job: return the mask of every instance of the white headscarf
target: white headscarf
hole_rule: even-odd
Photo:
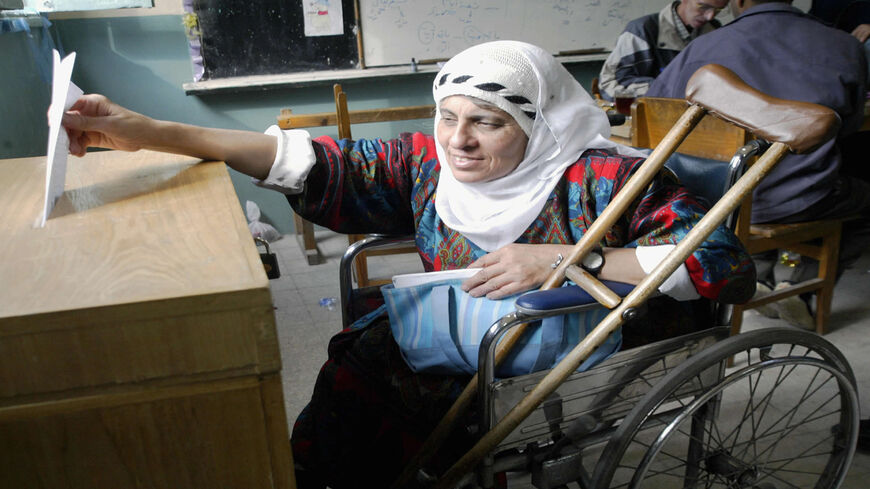
[[[448,96],[463,95],[478,98],[497,106],[512,116],[529,137],[524,158],[515,170],[506,176],[487,182],[463,183],[456,180],[449,167],[444,149],[436,140],[437,155],[442,166],[436,193],[436,211],[445,224],[463,235],[485,251],[493,251],[513,242],[534,222],[567,167],[579,159],[580,155],[589,148],[614,149],[620,154],[642,156],[640,152],[609,140],[610,126],[604,111],[600,109],[571,74],[551,55],[537,46],[517,41],[495,41],[474,46],[461,52],[446,63],[436,77],[432,93],[438,107],[435,118],[436,133],[440,118],[440,102]]]

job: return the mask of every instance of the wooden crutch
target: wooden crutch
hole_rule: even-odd
[[[513,429],[600,344],[624,321],[623,317],[645,301],[658,287],[714,229],[787,151],[804,152],[826,140],[836,132],[838,118],[831,110],[813,104],[797,103],[771,98],[747,86],[730,71],[720,66],[708,65],[697,72],[687,85],[687,97],[692,104],[646,161],[575,246],[572,252],[552,274],[541,289],[560,287],[567,273],[595,298],[603,296],[614,310],[558,365],[543,379],[541,383],[439,480],[439,487],[448,487],[472,467]],[[748,129],[763,138],[776,142],[760,161],[742,178],[663,262],[623,300],[611,292],[602,284],[574,265],[599,242],[602,236],[625,211],[630,203],[645,189],[670,155],[703,116],[707,110],[731,122]],[[404,487],[441,445],[473,398],[477,380],[475,376],[392,487]],[[505,335],[496,352],[496,362],[505,357],[522,333],[523,327],[519,327]]]
[[[741,202],[788,151],[803,153],[814,149],[835,135],[839,127],[839,118],[831,109],[815,104],[783,100],[770,97],[748,86],[730,70],[718,65],[707,65],[698,70],[687,83],[687,100],[692,104],[686,113],[711,113],[773,143],[765,153],[680,242],[670,254],[629,294],[555,367],[491,430],[438,480],[437,488],[450,488],[513,430],[548,396],[600,345],[625,321],[625,317],[644,303],[656,290],[689,256]],[[566,261],[572,264],[559,267],[548,282],[561,282],[567,269],[579,260],[588,249],[580,240]],[[663,144],[675,133],[682,139],[688,133],[680,126],[682,118],[669,133]]]

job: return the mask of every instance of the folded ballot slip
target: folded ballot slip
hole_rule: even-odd
[[[392,283],[395,288],[401,288],[425,284],[431,282],[453,279],[467,279],[482,269],[480,268],[468,268],[466,269],[461,269],[419,273],[414,273],[397,275],[392,277]]]

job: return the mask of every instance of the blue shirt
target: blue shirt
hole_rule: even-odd
[[[843,119],[838,139],[858,131],[863,121],[863,105],[867,79],[867,63],[861,44],[847,33],[831,28],[787,4],[777,2],[758,5],[746,11],[731,23],[695,40],[671,62],[650,87],[647,96],[684,98],[687,81],[698,68],[709,63],[716,63],[729,68],[750,85],[770,95],[781,98],[816,103],[833,109]],[[839,150],[833,140],[811,153],[786,156],[756,188],[753,201],[753,222],[771,222],[800,212],[831,193],[841,165]]]

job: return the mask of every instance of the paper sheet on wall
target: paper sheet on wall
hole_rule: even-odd
[[[307,37],[320,36],[339,35],[343,34],[343,13],[341,0],[305,0],[303,3],[304,32]]]
[[[63,193],[65,185],[66,166],[69,149],[69,140],[66,132],[61,125],[62,116],[83,93],[71,80],[75,57],[75,52],[61,60],[57,50],[53,50],[54,65],[51,105],[48,112],[49,126],[48,144],[46,160],[46,185],[44,209],[39,226],[43,227],[57,200]]]

